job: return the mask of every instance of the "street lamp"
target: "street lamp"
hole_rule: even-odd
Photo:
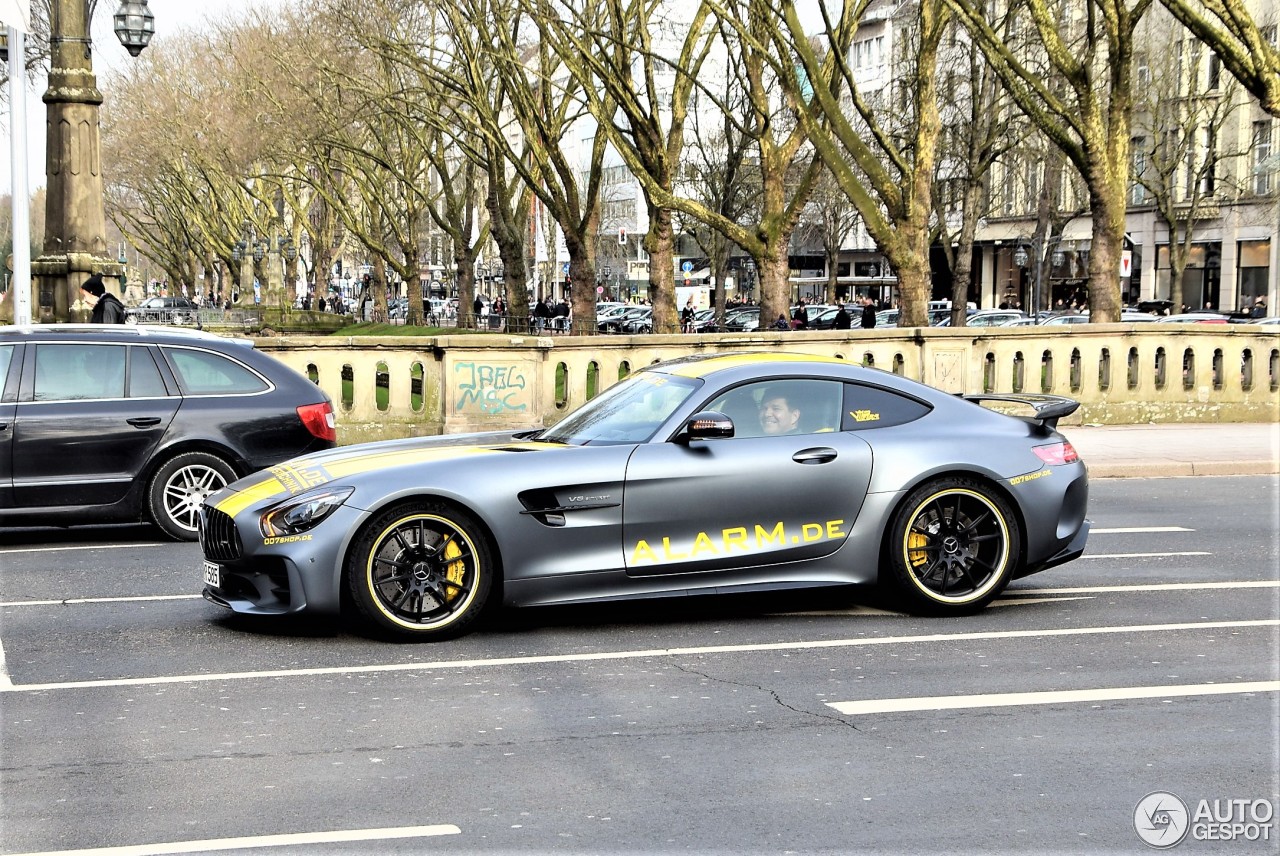
[[[137,57],[148,45],[154,33],[154,17],[148,7],[148,0],[124,0],[114,14],[114,31],[121,43],[133,57]]]
[[[73,320],[73,313],[81,308],[77,298],[80,284],[93,272],[119,279],[125,268],[111,256],[106,240],[102,171],[97,159],[100,148],[100,106],[103,100],[93,69],[90,36],[90,20],[94,3],[89,0],[49,0],[49,64],[48,87],[42,98],[46,106],[46,182],[45,237],[42,254],[30,264],[41,320],[61,322]],[[146,0],[128,0],[121,4],[114,17],[116,34],[131,55],[136,56],[149,44],[155,25]]]

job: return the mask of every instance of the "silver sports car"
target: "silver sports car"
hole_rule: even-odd
[[[997,596],[1009,581],[1080,557],[1088,535],[1086,468],[1055,424],[1079,405],[1071,399],[1040,395],[954,396],[896,375],[820,356],[737,354],[692,357],[654,365],[618,383],[549,429],[383,441],[317,452],[236,482],[206,499],[200,521],[205,598],[237,612],[254,614],[337,613],[346,605],[380,633],[434,641],[466,632],[486,606],[581,603],[626,598],[878,583],[906,610],[929,615],[976,612]],[[974,402],[990,398],[1028,415],[1007,415]]]

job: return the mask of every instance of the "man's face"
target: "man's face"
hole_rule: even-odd
[[[95,306],[99,299],[99,297],[81,288],[82,301],[89,306]]]
[[[780,396],[767,398],[762,404],[759,413],[760,422],[763,432],[768,435],[786,434],[795,430],[799,420],[800,414],[799,410],[791,408],[786,399]]]

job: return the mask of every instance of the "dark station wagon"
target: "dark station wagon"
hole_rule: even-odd
[[[327,395],[303,376],[255,348],[250,340],[225,338],[188,329],[124,325],[67,325],[0,326],[0,526],[93,524],[151,520],[173,538],[196,541],[198,509],[206,496],[241,477],[289,458],[337,445],[333,409]]]

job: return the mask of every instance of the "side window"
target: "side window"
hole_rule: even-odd
[[[164,349],[185,394],[191,395],[216,394],[248,394],[265,391],[269,388],[265,380],[244,366],[220,354],[187,348],[172,347]]]
[[[835,381],[799,379],[780,379],[773,381],[749,384],[732,389],[710,402],[706,409],[721,411],[733,419],[736,437],[758,437],[775,435],[820,433],[840,430],[841,384]]]
[[[132,398],[147,398],[166,397],[168,393],[160,373],[148,348],[132,347],[130,357],[128,396]]]
[[[9,369],[11,365],[14,346],[10,345],[2,345],[0,348],[0,396],[5,392],[4,388]]]
[[[33,399],[37,401],[55,401],[122,398],[124,394],[126,347],[118,345],[75,344],[42,344],[36,346]]]
[[[863,430],[898,425],[913,421],[927,414],[931,408],[918,400],[879,387],[857,384],[847,384],[845,388],[843,425],[841,430]]]

